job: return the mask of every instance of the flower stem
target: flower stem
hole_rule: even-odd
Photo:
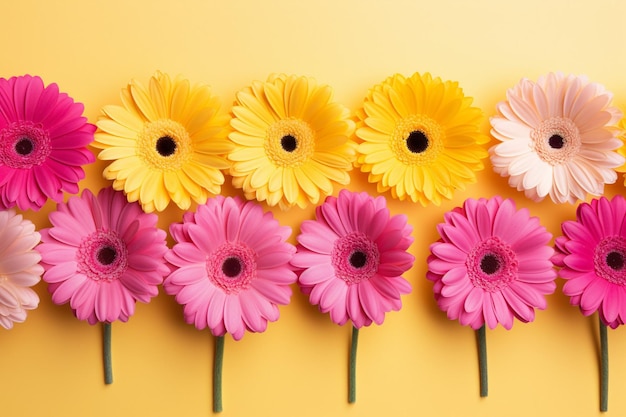
[[[349,361],[349,390],[348,403],[355,403],[356,399],[356,361],[358,341],[359,332],[358,328],[353,326],[352,331],[351,345]]]
[[[476,331],[476,336],[478,348],[479,375],[480,381],[480,397],[488,397],[488,381],[487,358],[486,335],[486,329],[484,325]]]
[[[222,412],[223,409],[222,404],[222,369],[223,365],[224,343],[224,336],[215,336],[214,368],[213,371],[213,412],[216,413]]]
[[[111,353],[111,323],[104,322],[102,327],[103,329],[103,360],[104,370],[105,384],[112,384],[113,382],[112,364]]]
[[[608,378],[609,368],[607,327],[600,318],[599,324],[601,359],[601,379],[600,411],[605,412],[608,410]]]

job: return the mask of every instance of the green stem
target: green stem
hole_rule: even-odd
[[[488,381],[487,358],[486,335],[486,329],[484,325],[476,331],[476,336],[478,348],[479,375],[480,381],[480,397],[488,397]]]
[[[111,323],[104,322],[102,328],[103,326],[103,360],[104,370],[105,384],[112,384],[113,382],[112,364],[111,353]]]
[[[356,327],[353,326],[352,331],[351,345],[349,361],[349,392],[348,403],[355,403],[356,399],[356,361],[358,341],[359,331]]]
[[[213,412],[216,413],[222,412],[223,409],[222,404],[222,369],[223,365],[224,343],[224,336],[216,336],[215,339],[214,365],[213,374]]]
[[[599,326],[600,336],[601,364],[601,385],[600,389],[601,393],[600,400],[600,411],[605,412],[608,410],[608,377],[609,369],[608,346],[608,342],[607,327],[600,318]]]

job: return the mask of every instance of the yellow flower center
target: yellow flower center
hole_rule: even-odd
[[[269,159],[276,165],[287,167],[293,167],[301,165],[307,161],[314,153],[315,149],[315,133],[308,123],[299,119],[284,119],[276,122],[267,129],[265,144],[265,151]]]
[[[422,114],[415,114],[401,119],[397,122],[392,135],[392,139],[390,145],[397,159],[407,165],[425,165],[436,159],[443,148],[443,139],[444,133],[439,124],[427,116]]]
[[[138,155],[149,165],[156,169],[163,170],[178,170],[188,161],[193,152],[189,135],[186,129],[179,123],[169,119],[160,119],[155,121],[145,123],[143,129],[138,136]]]
[[[578,128],[574,122],[568,118],[557,117],[553,117],[543,121],[539,127],[531,132],[532,147],[539,157],[544,161],[552,165],[557,165],[565,162],[569,160],[579,152],[581,145],[581,140]]]

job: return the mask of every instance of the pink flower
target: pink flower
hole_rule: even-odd
[[[268,323],[279,319],[278,305],[288,305],[292,293],[290,285],[296,281],[296,276],[289,264],[295,250],[294,246],[286,242],[291,233],[291,228],[280,225],[270,212],[265,213],[258,204],[251,202],[244,203],[238,198],[217,196],[198,208],[196,213],[186,212],[181,223],[171,225],[170,231],[176,243],[165,257],[176,269],[165,279],[164,288],[168,294],[175,295],[176,301],[184,306],[184,316],[187,323],[193,324],[199,329],[209,327],[213,335],[222,336],[228,331],[236,341],[241,339],[246,331],[265,332]]]
[[[442,238],[430,246],[432,254],[428,259],[427,278],[434,282],[435,299],[442,310],[447,312],[448,318],[470,326],[476,331],[486,323],[492,330],[499,323],[508,330],[512,327],[514,316],[523,322],[533,321],[535,316],[534,308],[546,309],[546,301],[544,295],[553,293],[556,287],[554,282],[556,275],[551,260],[554,250],[548,244],[552,236],[539,222],[538,218],[530,217],[527,209],[516,210],[514,201],[497,196],[490,199],[467,199],[462,208],[458,207],[444,215],[445,222],[436,226]]]
[[[304,221],[301,226],[301,233],[297,238],[299,245],[291,264],[302,269],[298,282],[303,292],[309,295],[309,301],[324,313],[329,312],[332,321],[343,326],[349,319],[357,329],[372,323],[382,324],[386,312],[401,309],[401,295],[410,293],[412,287],[401,275],[412,267],[415,258],[407,250],[413,241],[411,235],[412,227],[407,224],[407,217],[403,215],[390,216],[384,197],[373,198],[366,193],[358,193],[342,190],[337,197],[327,197],[325,202],[316,209],[316,220]]]
[[[557,252],[553,259],[556,265],[561,267],[559,276],[567,280],[563,287],[564,294],[569,296],[572,305],[578,305],[585,316],[598,312],[603,323],[614,329],[626,321],[626,221],[626,199],[618,195],[609,200],[605,197],[594,199],[589,203],[581,203],[577,209],[577,221],[567,221],[562,224],[563,235],[556,239]]]
[[[14,210],[0,211],[0,278],[0,326],[8,329],[12,328],[14,322],[22,323],[26,318],[27,314],[26,310],[35,309],[39,303],[39,296],[30,288],[38,283],[44,268],[39,264],[41,257],[34,248],[40,241],[40,234],[36,232],[34,224],[28,220],[23,219],[22,215],[16,214]]]
[[[41,78],[27,75],[8,79],[0,78],[0,208],[8,208],[16,205],[23,210],[31,209],[39,210],[49,197],[57,202],[63,202],[63,191],[74,194],[79,190],[77,183],[85,176],[82,165],[94,162],[95,158],[87,148],[94,138],[95,126],[88,123],[86,118],[82,116],[84,106],[80,103],[76,103],[66,93],[60,93],[57,85],[53,83],[45,87]]]
[[[68,202],[59,204],[57,211],[50,213],[49,217],[53,227],[41,231],[43,243],[38,247],[45,270],[43,278],[47,283],[54,303],[59,304],[69,303],[77,318],[93,324],[99,322],[110,323],[116,320],[124,322],[134,313],[136,301],[147,302],[158,293],[158,286],[169,271],[164,256],[167,250],[165,231],[156,228],[157,215],[144,213],[138,203],[128,203],[124,194],[109,187],[100,191],[97,197],[85,189],[80,197],[71,197]]]

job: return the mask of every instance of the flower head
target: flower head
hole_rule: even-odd
[[[28,310],[35,309],[39,303],[39,296],[30,288],[38,283],[44,268],[40,264],[41,256],[34,248],[40,241],[40,234],[36,232],[34,224],[12,210],[0,211],[0,278],[0,326],[8,329],[12,328],[14,322],[22,323],[26,318]]]
[[[472,98],[464,95],[457,82],[447,81],[432,77],[429,73],[422,75],[415,73],[409,78],[396,74],[370,90],[359,115],[363,123],[356,133],[362,141],[357,150],[358,157],[357,162],[363,172],[369,172],[369,183],[377,183],[378,192],[390,190],[394,198],[406,199],[426,205],[430,202],[439,205],[443,198],[451,198],[454,190],[465,188],[465,184],[476,181],[475,171],[482,170],[484,166],[481,160],[487,157],[487,152],[482,145],[488,142],[488,137],[480,132],[482,113],[480,109],[471,106]]]
[[[345,185],[351,180],[348,174],[355,157],[355,143],[349,139],[354,130],[354,122],[349,119],[349,110],[332,100],[332,89],[325,85],[318,85],[313,78],[281,75],[270,76],[266,82],[256,82],[239,92],[233,109],[234,117],[231,123],[234,130],[229,136],[236,148],[227,156],[233,163],[231,170],[234,185],[244,191],[246,198],[267,201],[267,205],[287,208],[297,205],[304,208],[308,203],[317,204],[319,200],[332,193],[334,183]]]
[[[41,78],[26,75],[8,79],[0,78],[0,208],[8,208],[16,205],[23,210],[31,209],[39,210],[49,198],[57,202],[63,201],[63,191],[74,194],[79,190],[77,183],[85,176],[82,165],[94,162],[95,158],[87,148],[94,138],[95,126],[88,123],[86,118],[82,116],[84,107],[81,103],[77,103],[65,93],[60,93],[56,83],[45,86]]]
[[[278,305],[285,305],[289,303],[292,292],[290,287],[297,279],[289,264],[295,250],[294,246],[286,242],[292,232],[289,227],[280,225],[270,212],[264,213],[261,207],[253,202],[244,203],[238,198],[217,196],[200,205],[195,213],[189,212],[184,215],[182,223],[171,225],[170,231],[176,243],[165,257],[175,267],[164,283],[164,289],[168,294],[175,295],[177,302],[184,306],[184,316],[187,323],[194,324],[199,330],[208,327],[215,336],[223,336],[227,331],[237,340],[241,339],[246,331],[265,332],[268,323],[279,319]]]
[[[601,195],[605,184],[615,183],[617,176],[614,169],[624,164],[624,158],[614,151],[623,144],[617,137],[621,131],[615,125],[623,115],[617,108],[610,106],[612,95],[602,85],[590,82],[583,76],[565,75],[561,73],[550,73],[535,82],[525,79],[507,92],[507,100],[497,104],[498,114],[491,118],[491,134],[501,142],[490,149],[491,159],[495,172],[503,176],[508,176],[509,185],[525,192],[528,198],[539,202],[548,195],[554,202],[561,203],[568,202],[575,203],[577,199],[584,200],[588,194]]]
[[[577,209],[577,221],[565,221],[562,225],[563,236],[556,238],[557,253],[554,257],[555,264],[561,267],[559,276],[567,280],[563,287],[564,294],[570,297],[571,304],[579,306],[582,313],[587,317],[597,311],[604,324],[613,328],[626,322],[626,221],[626,200],[621,196],[616,196],[609,200],[604,197],[594,199],[589,203],[581,203]]]
[[[323,313],[330,312],[330,319],[341,326],[350,319],[356,329],[373,323],[382,324],[386,312],[401,309],[401,295],[411,292],[411,285],[401,276],[413,266],[414,258],[407,250],[413,241],[411,235],[412,227],[408,225],[406,215],[390,216],[384,197],[374,198],[363,192],[358,194],[342,189],[337,198],[329,196],[323,204],[316,209],[316,220],[305,220],[301,226],[301,232],[297,239],[299,243],[292,264],[301,269],[298,284],[313,305],[318,305]]]
[[[551,260],[554,250],[548,244],[552,236],[539,222],[538,218],[530,217],[527,209],[517,210],[513,200],[496,197],[490,199],[466,200],[464,205],[446,213],[444,217],[445,221],[437,226],[441,239],[430,246],[432,254],[428,259],[427,278],[435,283],[433,288],[438,305],[451,320],[459,320],[462,325],[468,325],[477,330],[486,324],[492,330],[499,323],[508,330],[512,327],[514,316],[523,322],[533,321],[535,316],[534,308],[546,309],[546,301],[544,295],[553,293],[556,287],[554,282],[556,275]]]
[[[77,318],[93,324],[100,322],[110,323],[116,320],[125,322],[134,313],[136,301],[147,302],[158,293],[158,286],[169,271],[164,258],[167,249],[164,231],[156,228],[157,215],[144,213],[138,203],[128,203],[124,195],[109,187],[100,191],[96,197],[88,190],[84,190],[80,197],[71,197],[67,203],[59,204],[57,210],[48,216],[53,227],[41,231],[42,244],[38,246],[45,272],[43,278],[47,283],[54,303],[59,304],[69,303]]]
[[[157,71],[146,87],[136,80],[132,80],[121,94],[123,106],[108,105],[103,108],[103,115],[97,123],[99,130],[96,134],[94,146],[102,149],[97,158],[113,162],[104,170],[104,176],[113,182],[113,188],[126,192],[129,202],[139,201],[146,212],[165,210],[170,200],[183,209],[189,208],[192,200],[200,204],[204,203],[210,194],[219,194],[224,178],[222,171],[230,166],[223,155],[233,149],[227,140],[229,116],[220,114],[219,100],[211,94],[208,86],[200,84],[191,86],[189,81],[180,77],[173,80],[166,74]]]

